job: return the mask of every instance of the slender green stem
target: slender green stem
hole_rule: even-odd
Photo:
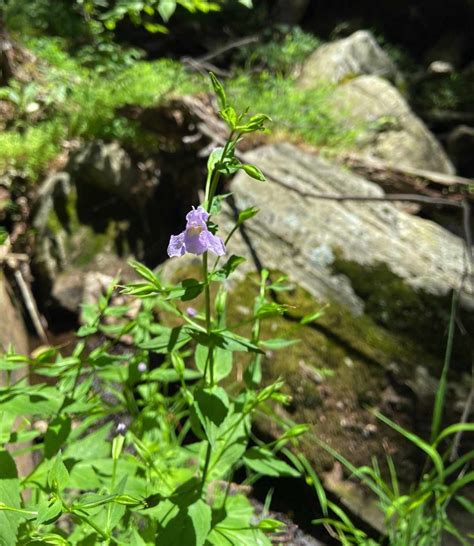
[[[208,275],[208,254],[206,251],[203,255],[202,265],[203,263],[203,280],[204,284],[205,306],[206,330],[209,335],[211,328],[211,310],[210,293],[210,289]]]
[[[227,245],[229,241],[236,231],[238,229],[239,225],[237,222],[235,225],[229,233],[226,238],[224,242],[224,246],[228,246]],[[222,256],[218,256],[215,261],[213,268],[213,271],[215,271],[220,261],[221,257]]]
[[[209,369],[210,385],[213,386],[214,384],[214,348],[210,347],[208,355],[209,355]]]
[[[205,290],[204,294],[205,296],[205,307],[206,329],[208,336],[211,332],[211,311],[210,290],[208,272],[208,254],[206,251],[203,255],[203,279]],[[201,488],[201,494],[204,489],[208,471],[212,448],[209,439],[208,441],[205,462],[202,475]],[[209,365],[211,384],[212,386],[213,378],[213,370],[212,347],[209,347],[208,360],[206,364],[206,369],[204,375],[204,381],[206,382],[208,363]]]
[[[31,511],[23,509],[16,508],[14,507],[8,506],[2,503],[0,503],[0,512],[3,511],[9,511],[22,514],[28,515],[37,516],[38,512],[36,511]]]
[[[206,452],[205,460],[202,477],[201,486],[201,494],[202,494],[205,484],[209,467],[210,460],[211,456],[212,447],[210,442],[208,441]]]
[[[210,287],[208,264],[208,253],[205,252],[202,259],[205,305],[206,331],[209,336],[211,334],[212,322],[211,310]],[[208,173],[206,184],[205,199],[205,207],[210,214],[213,201],[215,195],[220,177],[220,172],[216,169]],[[214,383],[214,358],[213,347],[210,345],[204,376],[204,381],[206,382],[207,370],[209,367],[209,383],[211,387]],[[205,485],[209,467],[212,450],[210,442],[208,441],[206,452],[205,464],[203,470],[201,486],[201,493]],[[234,135],[232,131],[224,147],[222,154],[222,159],[225,158]]]

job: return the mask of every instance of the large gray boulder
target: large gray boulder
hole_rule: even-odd
[[[329,85],[329,91],[328,106],[334,112],[339,112],[344,126],[357,132],[357,145],[363,153],[402,167],[430,170],[449,174],[454,173],[454,168],[443,149],[425,125],[413,112],[396,86],[403,87],[403,79],[394,63],[378,44],[370,32],[361,30],[344,39],[326,44],[318,49],[307,59],[298,82],[301,88],[308,89]]]
[[[34,273],[39,285],[42,299],[49,303],[58,304],[71,311],[78,311],[74,307],[80,300],[84,284],[84,275],[89,271],[100,271],[114,276],[124,263],[117,258],[117,245],[121,242],[123,254],[132,254],[125,241],[133,213],[142,212],[153,191],[156,181],[145,166],[133,161],[129,153],[116,142],[95,141],[86,143],[72,151],[63,171],[53,173],[41,184],[32,218],[32,223],[36,233],[36,241],[33,262]]]
[[[399,80],[401,76],[392,60],[379,45],[371,33],[365,30],[360,30],[346,38],[325,44],[317,49],[306,61],[300,77],[300,86],[307,88],[311,87],[318,83],[338,84],[346,80],[360,75],[369,74],[380,76],[395,81]]]
[[[259,263],[267,268],[281,270],[319,300],[336,302],[356,315],[368,314],[379,324],[417,340],[439,355],[443,353],[450,297],[453,290],[461,289],[461,301],[468,323],[472,322],[474,307],[474,295],[468,282],[462,288],[465,265],[463,241],[435,223],[406,213],[390,202],[340,201],[336,199],[318,199],[311,195],[384,197],[381,187],[288,143],[261,147],[245,155],[245,161],[258,163],[269,180],[265,183],[257,183],[244,174],[237,174],[231,186],[237,209],[242,210],[255,204],[261,212],[246,224],[244,232],[235,236],[230,243],[230,252],[247,257],[250,264]],[[227,231],[232,224],[232,213],[228,211],[222,221]]]
[[[140,172],[127,152],[116,142],[107,143],[100,141],[92,141],[85,144],[71,154],[66,169],[76,179],[94,188],[102,190],[111,195],[115,195],[126,200],[133,198],[137,184],[140,179]]]
[[[78,193],[77,185],[71,178],[70,173],[62,171],[53,174],[44,181],[39,190],[36,208],[33,213],[32,225],[36,233],[36,243],[32,263],[35,276],[39,282],[41,295],[48,300],[52,294],[57,295],[52,288],[60,273],[90,266],[103,256],[115,257],[115,240],[117,233],[117,225],[111,219],[103,232],[97,232],[91,225],[81,222],[77,209]],[[83,290],[79,286],[77,290]]]
[[[394,86],[383,78],[373,75],[361,75],[337,86],[328,101],[334,109],[343,113],[343,123],[350,128],[355,128],[359,131],[358,145],[364,154],[374,156],[399,167],[415,168],[450,174],[454,173],[454,167],[439,143],[423,122],[414,114],[404,98]]]
[[[357,313],[363,311],[363,304],[351,288],[347,278],[334,274],[334,264],[338,261],[351,261],[368,268],[381,263],[415,290],[423,290],[434,296],[443,296],[460,287],[464,269],[464,248],[462,240],[433,222],[405,213],[390,202],[337,201],[341,196],[372,197],[384,197],[384,192],[379,186],[317,156],[307,153],[292,145],[284,143],[259,148],[246,154],[245,159],[259,165],[267,177],[267,183],[256,183],[242,172],[234,178],[231,188],[238,210],[255,204],[261,210],[246,226],[246,232],[262,263],[271,268],[279,268],[290,273],[303,287],[316,296],[336,300]],[[236,236],[231,244],[232,251],[245,252],[248,246],[242,237]],[[474,308],[474,295],[467,286],[463,296],[466,303]],[[336,196],[335,200],[315,198],[311,195]]]

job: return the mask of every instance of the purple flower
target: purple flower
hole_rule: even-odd
[[[141,373],[143,373],[147,371],[147,366],[145,362],[140,362],[137,367],[138,371]]]
[[[181,256],[188,252],[196,255],[200,255],[207,251],[211,251],[218,256],[224,255],[226,250],[223,241],[208,230],[207,223],[209,215],[202,207],[194,208],[186,216],[187,223],[185,231],[177,235],[172,235],[169,244],[167,251],[170,257],[177,256]]]
[[[191,317],[196,317],[198,313],[196,309],[190,306],[186,308],[186,313]]]

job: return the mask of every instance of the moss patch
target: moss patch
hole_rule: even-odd
[[[430,357],[423,357],[424,364],[434,363],[432,356],[439,360],[443,358],[446,346],[451,304],[451,295],[435,296],[422,290],[415,290],[394,273],[384,264],[376,264],[372,266],[363,266],[355,262],[338,258],[332,264],[333,272],[348,276],[355,292],[364,301],[366,314],[377,324],[402,336],[403,341],[414,340]],[[453,363],[463,367],[470,366],[470,353],[469,344],[458,335],[455,343]],[[474,330],[474,318],[464,313],[462,317],[466,331]],[[430,366],[431,373],[438,375],[440,367]]]
[[[279,351],[267,351],[263,366],[264,382],[270,382],[280,377],[286,381],[286,392],[294,398],[283,415],[297,422],[310,423],[316,436],[328,443],[356,465],[366,464],[375,454],[383,461],[387,450],[404,465],[407,477],[413,474],[415,467],[411,461],[412,449],[402,441],[399,435],[378,424],[370,410],[376,408],[410,428],[414,426],[412,401],[397,393],[391,378],[394,369],[410,370],[419,364],[420,353],[377,325],[368,317],[356,318],[338,306],[331,304],[316,323],[304,326],[298,324],[297,319],[322,307],[322,303],[314,299],[303,289],[296,287],[281,300],[293,307],[287,317],[274,318],[263,324],[262,338],[287,337],[299,339],[299,343]],[[257,292],[256,277],[250,276],[233,290],[230,299],[231,323],[247,318]],[[330,469],[335,461],[308,436],[302,445],[303,451],[318,469]],[[263,434],[276,435],[275,424],[262,418],[257,424]],[[240,355],[236,358],[242,367],[245,357]]]
[[[290,306],[287,316],[270,319],[262,323],[262,338],[283,337],[298,339],[299,343],[279,351],[267,351],[263,364],[263,379],[266,384],[282,376],[286,383],[286,392],[292,396],[292,402],[280,415],[296,422],[305,422],[312,425],[315,436],[327,442],[356,465],[366,465],[374,455],[379,457],[382,465],[387,451],[402,465],[404,475],[408,480],[414,473],[413,450],[398,434],[378,423],[370,410],[376,408],[408,428],[414,429],[415,410],[414,401],[397,388],[403,384],[403,374],[409,375],[426,357],[414,344],[388,332],[367,316],[355,317],[338,305],[331,304],[316,323],[300,326],[299,318],[322,307],[323,303],[316,300],[296,285],[291,292],[279,293],[279,299]],[[250,273],[246,279],[230,290],[228,301],[228,325],[237,324],[249,318],[258,289],[258,276]],[[315,443],[313,435],[307,435],[302,444],[302,449],[317,469],[327,470],[333,467],[334,459]],[[261,417],[256,424],[260,435],[274,437],[280,434],[275,421]],[[184,266],[174,271],[174,282],[192,277],[200,278],[199,267]],[[234,353],[234,380],[240,377],[249,359],[248,353]],[[240,334],[248,334],[250,329],[248,324],[238,329]],[[200,300],[184,303],[200,308]],[[394,374],[398,374],[398,382],[393,380]],[[431,357],[430,364],[435,364],[435,359]]]
[[[77,206],[77,195],[74,185],[68,189],[67,193],[56,194],[54,198],[54,205],[49,212],[47,220],[47,227],[57,243],[64,267],[86,266],[101,252],[113,249],[118,230],[117,223],[111,220],[103,232],[97,232],[90,226],[81,223],[78,217]]]

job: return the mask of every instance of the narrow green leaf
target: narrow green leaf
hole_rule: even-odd
[[[0,446],[4,445],[10,441],[10,438],[13,433],[13,426],[16,418],[16,414],[5,411],[0,411]]]
[[[219,280],[221,281],[226,279],[236,270],[238,266],[246,261],[246,258],[239,256],[235,255],[231,255],[230,257],[224,266],[218,270],[213,272],[211,275],[211,280]]]
[[[162,287],[161,283],[158,277],[154,272],[144,265],[134,260],[130,260],[129,265],[143,278],[148,281],[158,289],[161,289]]]
[[[49,424],[44,439],[44,453],[46,458],[50,459],[57,454],[68,438],[71,431],[71,420],[69,416],[62,415],[53,419]]]
[[[69,473],[62,460],[62,456],[60,450],[56,456],[50,469],[47,478],[48,484],[52,490],[61,492],[68,485],[69,479]]]
[[[220,82],[214,74],[211,71],[209,74],[213,88],[218,100],[219,104],[221,110],[224,110],[227,106],[227,101],[225,92],[224,88]]]
[[[442,459],[439,453],[431,446],[419,437],[403,428],[386,417],[382,414],[376,411],[373,411],[377,418],[398,432],[428,455],[432,461],[441,479],[444,475],[444,467]]]
[[[14,460],[6,450],[0,450],[0,503],[9,507],[16,509],[20,509],[21,505],[19,481]],[[0,544],[7,546],[17,544],[17,536],[18,528],[22,515],[13,511],[0,510]]]
[[[443,367],[439,383],[436,394],[431,430],[431,442],[433,443],[435,439],[439,434],[441,426],[447,383],[447,377],[451,361],[454,337],[455,329],[456,313],[458,301],[458,292],[454,290],[452,297],[447,343]]]
[[[60,499],[51,499],[50,503],[46,504],[40,508],[36,521],[37,525],[53,523],[60,517],[62,513],[63,507],[62,503]]]
[[[439,435],[435,440],[434,445],[438,445],[442,440],[451,435],[455,434],[459,432],[474,432],[474,423],[459,423],[446,427]]]
[[[276,350],[283,349],[296,344],[300,341],[296,339],[294,340],[290,340],[279,338],[264,340],[260,342],[260,347],[271,350]]]
[[[243,459],[245,464],[251,469],[260,474],[276,477],[300,477],[300,472],[299,471],[285,462],[277,458],[277,456],[269,450],[259,447],[251,447],[245,454]]]
[[[273,533],[281,530],[285,527],[284,523],[278,520],[271,518],[265,518],[260,520],[255,527],[268,533]]]

